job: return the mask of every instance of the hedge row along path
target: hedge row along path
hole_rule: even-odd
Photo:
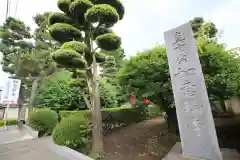
[[[110,135],[104,136],[104,145],[105,155],[104,160],[158,160],[163,158],[169,151],[179,138],[175,136],[168,133],[164,118],[158,118],[139,123],[128,126],[120,129],[114,132]]]

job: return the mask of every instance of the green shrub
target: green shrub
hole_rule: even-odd
[[[59,112],[60,116],[60,119],[63,120],[63,119],[73,115],[79,116],[77,115],[81,116],[82,116],[82,115],[88,119],[92,118],[91,117],[91,111],[89,110],[83,110],[81,111],[61,111]]]
[[[149,105],[147,114],[148,118],[154,118],[158,116],[161,116],[163,111],[161,109],[159,106],[151,105],[153,106],[150,106]]]
[[[17,120],[13,118],[9,119],[8,118],[6,125],[9,126],[17,125]],[[5,120],[0,120],[0,127],[3,127],[5,122]]]
[[[49,109],[39,109],[29,114],[28,120],[29,126],[38,131],[40,135],[48,135],[52,133],[53,129],[56,125],[58,122],[58,116],[56,112]]]
[[[102,109],[102,113],[103,129],[104,133],[107,133],[117,128],[128,125],[133,123],[142,121],[147,119],[157,117],[161,112],[158,106],[146,107],[135,107],[123,106],[125,107],[113,108],[106,108]],[[60,111],[60,115],[61,119],[64,119],[72,115],[78,116],[82,116],[86,118],[87,118],[90,122],[92,117],[91,115],[91,111],[89,110],[85,110],[83,111]]]
[[[78,89],[70,87],[68,83],[72,79],[71,77],[72,73],[68,71],[64,70],[56,73],[44,79],[41,86],[39,88],[38,92],[36,96],[36,103],[37,107],[44,107],[49,108],[56,111],[63,110],[71,110],[82,109],[86,109],[86,108],[83,97],[81,95],[81,91]]]
[[[84,152],[84,150],[89,141],[90,129],[89,121],[85,118],[83,114],[76,114],[78,115],[73,115],[63,119],[62,120],[54,129],[53,134],[52,134],[54,142],[59,145],[63,145],[73,149],[78,150],[82,152]]]
[[[4,120],[0,120],[0,127],[4,126],[4,122],[6,122]]]
[[[116,86],[108,82],[107,81],[106,79],[102,78],[100,80],[100,87],[99,85],[100,92],[101,106],[105,108],[108,108],[113,107],[111,108],[117,107],[117,90]]]
[[[6,125],[8,126],[17,125],[17,120],[15,119],[8,119]]]

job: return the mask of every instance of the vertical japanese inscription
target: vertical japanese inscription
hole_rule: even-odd
[[[173,35],[174,39],[173,46],[174,50],[178,53],[180,53],[176,55],[176,64],[178,64],[177,72],[173,75],[179,77],[181,81],[181,85],[180,89],[179,89],[184,96],[184,101],[183,105],[184,109],[183,109],[185,113],[189,113],[190,111],[192,121],[188,124],[185,125],[186,128],[189,128],[196,132],[196,136],[200,136],[200,128],[204,126],[203,124],[198,117],[199,116],[201,115],[201,112],[195,110],[200,110],[202,109],[202,105],[196,104],[194,104],[194,97],[196,96],[197,92],[197,85],[191,82],[187,77],[196,75],[196,69],[194,68],[184,68],[183,65],[188,62],[188,54],[185,49],[186,45],[186,38],[184,33],[182,32],[178,32],[178,31]]]

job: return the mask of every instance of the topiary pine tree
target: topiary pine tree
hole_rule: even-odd
[[[74,77],[83,84],[82,85],[87,87],[89,95],[89,103],[92,109],[92,125],[93,123],[92,134],[93,143],[92,147],[93,151],[99,153],[103,152],[102,129],[102,123],[99,92],[98,85],[97,71],[98,67],[97,63],[103,62],[105,59],[105,54],[95,52],[99,49],[106,51],[117,50],[121,45],[121,38],[111,31],[111,27],[124,17],[124,7],[120,1],[116,0],[108,1],[110,0],[58,0],[58,8],[63,12],[57,13],[51,13],[49,16],[48,22],[50,26],[49,31],[51,37],[61,44],[61,48],[51,54],[52,59],[60,65],[74,72]],[[94,41],[98,45],[94,49]]]

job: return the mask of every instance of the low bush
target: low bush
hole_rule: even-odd
[[[160,116],[162,116],[163,110],[162,111],[160,107],[155,105],[150,105],[152,106],[147,107],[147,117],[150,118],[154,118]]]
[[[81,116],[82,116],[82,115],[88,119],[91,118],[91,111],[89,110],[83,110],[79,111],[61,111],[59,112],[60,118],[62,121],[65,117],[66,118],[73,115],[79,116],[77,115]]]
[[[4,126],[5,121],[4,120],[0,120],[0,127]]]
[[[117,128],[128,125],[133,123],[142,121],[151,118],[158,116],[161,112],[159,108],[160,107],[155,106],[149,107],[135,107],[123,106],[125,107],[113,108],[106,108],[102,109],[102,113],[103,129],[104,133],[107,133]],[[86,118],[90,121],[91,121],[91,115],[92,115],[90,110],[86,110],[82,111],[60,111],[60,115],[61,119],[64,119],[72,115],[79,116],[77,115],[82,116]]]
[[[8,126],[17,125],[17,120],[15,119],[8,119],[6,125]]]
[[[85,149],[88,148],[87,145],[89,141],[90,133],[91,130],[90,129],[89,121],[85,118],[83,114],[78,114],[80,115],[72,115],[66,118],[62,119],[62,121],[54,128],[52,136],[55,143],[59,145],[63,145],[76,150],[83,152],[85,152]]]
[[[46,135],[50,135],[52,132],[54,128],[58,122],[58,116],[56,112],[49,109],[39,109],[30,113],[30,114],[28,118],[28,122],[29,126],[38,131],[39,131],[39,136]]]
[[[8,118],[6,125],[9,126],[17,125],[17,120],[13,118],[9,119]],[[5,120],[0,120],[0,127],[4,126]]]

